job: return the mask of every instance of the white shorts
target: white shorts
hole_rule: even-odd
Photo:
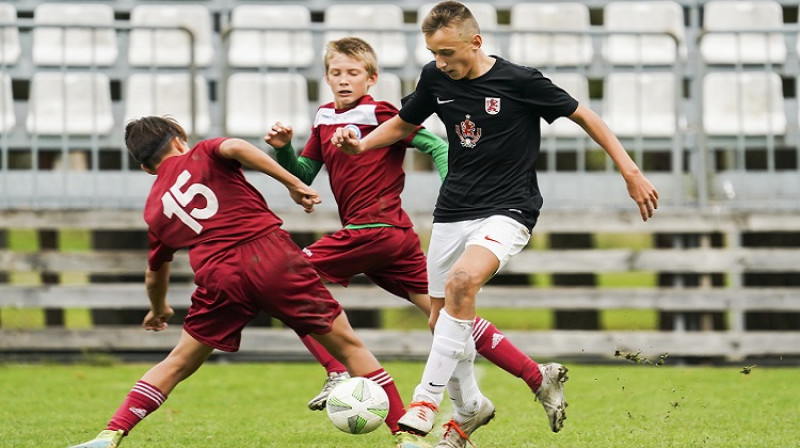
[[[443,298],[445,294],[445,286],[448,272],[469,245],[478,245],[487,249],[495,255],[499,262],[498,271],[506,265],[510,258],[520,252],[528,243],[530,239],[530,233],[524,225],[509,217],[501,215],[494,215],[486,218],[464,221],[433,224],[429,249],[427,256],[427,267],[429,286],[429,293],[432,297]]]

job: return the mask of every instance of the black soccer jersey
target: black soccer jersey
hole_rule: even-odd
[[[436,68],[433,61],[423,68],[416,90],[404,103],[399,115],[406,122],[420,124],[433,113],[437,114],[446,126],[449,143],[448,174],[441,187],[434,214],[434,222],[451,222],[482,218],[497,214],[509,216],[532,229],[538,217],[542,202],[534,165],[540,149],[540,117],[551,123],[557,118],[572,114],[577,108],[578,102],[535,69],[514,64],[494,55],[496,62],[488,72],[475,79],[454,80]]]

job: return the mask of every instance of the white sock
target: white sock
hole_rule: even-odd
[[[447,386],[448,393],[453,403],[454,409],[453,417],[457,422],[462,423],[476,414],[483,400],[483,396],[478,386],[474,373],[474,362],[476,354],[474,340],[470,339],[467,343],[465,349],[465,355],[463,359],[459,361]]]
[[[468,341],[472,341],[471,335],[475,320],[464,320],[454,318],[441,309],[434,331],[432,347],[422,377],[422,381],[416,388],[414,394],[414,401],[427,401],[439,406],[443,398],[445,388],[458,364],[465,354],[465,347]],[[474,353],[474,340],[472,345]]]

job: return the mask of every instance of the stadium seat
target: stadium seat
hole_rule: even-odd
[[[237,73],[230,76],[227,83],[226,114],[226,131],[228,135],[244,137],[262,137],[273,123],[279,121],[293,127],[295,136],[304,137],[309,135],[311,126],[307,85],[306,79],[301,74],[281,73]]]
[[[19,32],[17,27],[10,26],[0,28],[0,65],[11,65],[16,64],[20,56],[21,50],[19,39]],[[13,4],[9,3],[0,3],[0,22],[17,22],[17,11]]]
[[[324,43],[346,36],[358,36],[368,42],[378,54],[379,66],[396,68],[401,67],[405,64],[408,58],[408,53],[405,41],[405,35],[401,30],[404,25],[403,9],[394,4],[331,4],[325,10],[324,25],[335,30],[326,32],[324,36]]]
[[[464,2],[465,6],[471,11],[478,22],[483,40],[483,49],[486,54],[502,55],[497,36],[492,32],[498,30],[498,24],[497,11],[494,5],[490,3],[482,3]],[[421,66],[433,60],[432,56],[426,45],[424,37],[421,33],[417,33],[417,42],[415,50],[415,58],[417,63]],[[422,21],[436,3],[426,3],[419,7],[417,11],[417,28],[419,31]]]
[[[787,122],[784,107],[784,99],[782,89],[782,82],[778,74],[771,72],[714,72],[706,75],[703,80],[702,111],[703,127],[708,135],[716,136],[755,135],[783,135],[786,131]]]
[[[513,4],[511,11],[509,57],[514,62],[535,67],[558,66],[573,66],[589,64],[593,57],[593,50],[590,36],[577,34],[549,34],[536,32],[552,30],[565,30],[586,31],[590,29],[589,9],[586,4],[569,2],[555,3],[520,3]]]
[[[204,67],[209,65],[213,57],[211,16],[207,6],[192,4],[141,4],[134,6],[131,10],[130,23],[133,28],[130,33],[128,55],[129,63],[134,66],[159,66],[166,67],[189,66],[191,60],[190,37],[187,32],[178,28],[185,27],[192,31],[194,42],[194,61],[196,66]],[[174,30],[137,28],[137,27],[174,27]]]
[[[110,90],[110,79],[106,74],[83,72],[37,72],[32,77],[26,128],[29,133],[41,135],[57,135],[68,134],[79,135],[108,134],[112,130],[114,123]]]
[[[646,73],[611,73],[606,76],[604,82],[603,117],[615,134],[621,137],[654,137],[667,138],[675,135],[682,123],[682,119],[678,114],[679,110],[676,96],[679,91],[675,75],[670,72],[650,72]]]
[[[232,67],[307,67],[313,63],[314,51],[311,32],[307,29],[311,27],[311,11],[303,5],[276,5],[242,4],[232,9],[231,22],[232,31],[229,36],[228,61]],[[284,27],[296,27],[302,31],[266,31],[246,30],[237,28],[261,28],[266,29],[277,25]]]
[[[32,52],[34,64],[40,65],[97,66],[110,66],[116,61],[118,54],[115,29],[95,29],[76,27],[49,27],[43,26],[34,28]],[[89,25],[110,26],[114,24],[114,12],[111,6],[100,4],[66,3],[41,3],[34,9],[34,22],[38,25]]]
[[[447,131],[445,125],[437,115],[433,114],[421,124],[431,132],[447,141]]]
[[[378,100],[387,101],[399,108],[401,106],[402,92],[402,81],[396,74],[390,73],[380,73],[377,83],[369,89],[369,93],[374,99]],[[322,79],[319,84],[319,105],[333,101],[333,94],[329,85]]]
[[[589,106],[589,94],[588,79],[583,75],[572,73],[557,73],[552,75],[548,74],[545,75],[554,83],[566,91],[580,103]],[[542,138],[552,137],[576,137],[585,135],[585,131],[570,119],[560,118],[549,124],[541,119]]]
[[[706,63],[711,64],[760,64],[764,63],[781,64],[786,60],[786,47],[783,33],[722,33],[718,31],[777,28],[783,27],[783,14],[781,4],[771,0],[747,1],[713,0],[705,4],[703,27],[708,34],[704,35],[700,42],[701,55]]]
[[[6,73],[0,73],[0,132],[7,132],[14,128],[16,124],[16,118],[14,108],[11,81],[10,76]]]
[[[669,33],[673,36],[648,34],[638,35],[610,35],[604,42],[604,57],[609,63],[619,65],[673,65],[678,54],[683,61],[687,55],[683,9],[679,4],[673,1],[613,1],[604,6],[604,27],[607,32],[620,31],[660,32]]]
[[[189,134],[195,133],[204,136],[208,134],[210,127],[209,99],[207,84],[204,78],[199,75],[195,77],[195,127],[192,126],[191,117],[192,99],[189,73],[136,73],[129,77],[126,84],[124,117],[125,121],[149,115],[169,115],[176,119]]]

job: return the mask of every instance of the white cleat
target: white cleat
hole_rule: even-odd
[[[350,379],[350,376],[348,372],[336,373],[338,372],[331,372],[327,378],[320,393],[311,400],[308,404],[308,408],[311,410],[325,410],[327,400],[329,395],[335,386],[346,380]]]
[[[565,399],[564,384],[568,379],[567,373],[568,369],[563,365],[556,363],[543,364],[538,366],[542,375],[542,384],[535,394],[536,398],[540,401],[546,412],[552,432],[559,432],[563,427],[563,422],[566,418],[565,410],[568,405]]]
[[[426,436],[432,430],[436,413],[438,410],[437,406],[430,402],[424,401],[419,401],[410,403],[407,411],[398,421],[398,425],[402,431],[408,432],[420,436]]]
[[[468,442],[474,446],[468,437],[478,428],[489,423],[495,417],[495,408],[492,402],[488,398],[484,397],[483,401],[476,414],[468,419],[464,423],[459,423],[452,419],[444,425],[446,429],[441,439],[435,448],[464,448]]]

